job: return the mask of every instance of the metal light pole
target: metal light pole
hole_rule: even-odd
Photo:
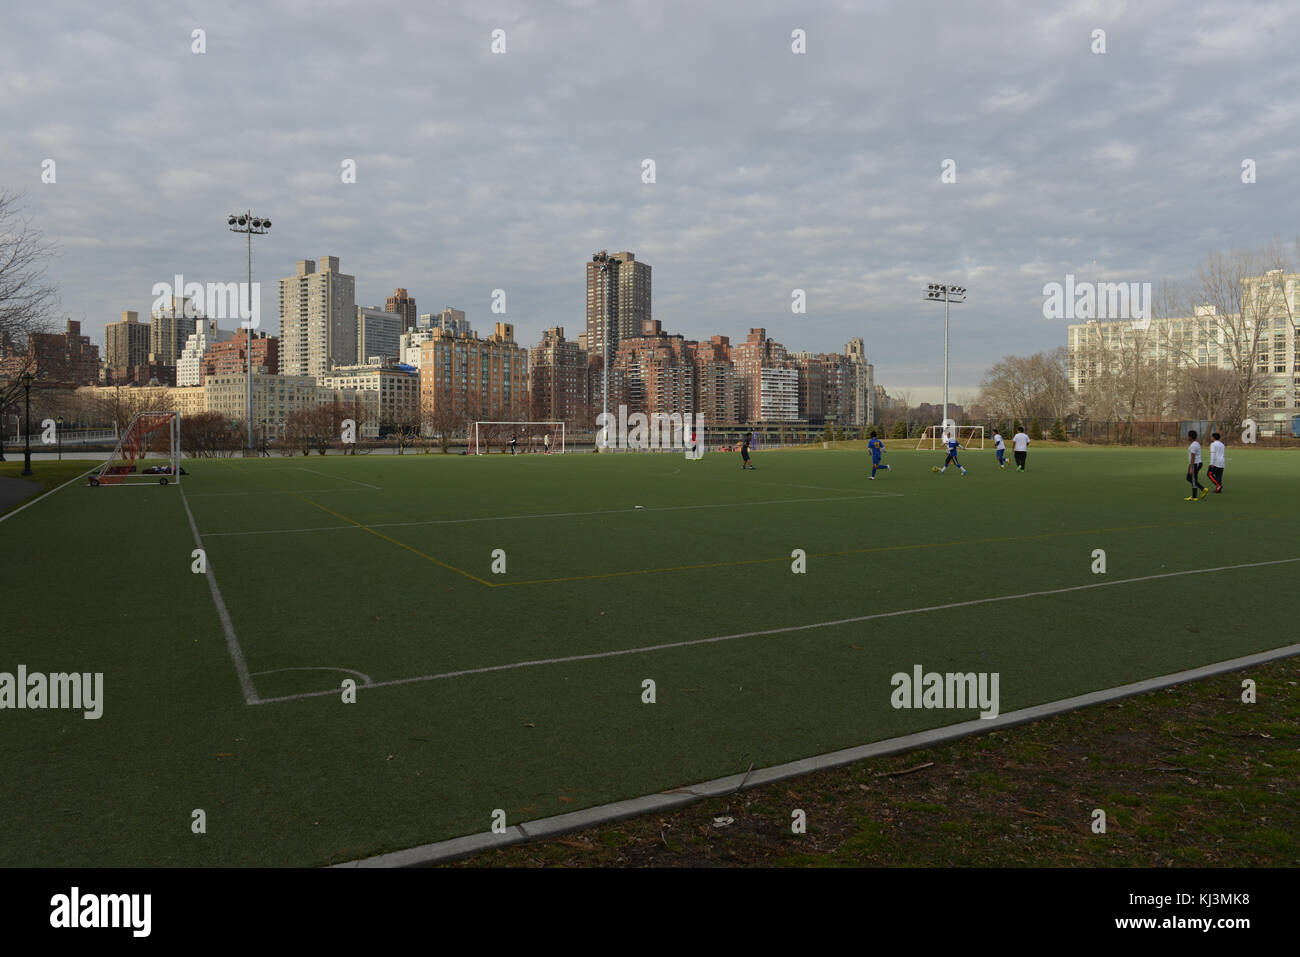
[[[243,214],[231,214],[228,218],[229,231],[247,234],[248,252],[248,313],[250,317],[246,331],[247,370],[246,381],[246,418],[248,434],[248,450],[254,450],[252,405],[252,300],[251,243],[252,235],[262,235],[269,231],[272,225],[270,220],[254,217],[250,211]]]
[[[602,343],[602,415],[604,446],[608,449],[608,393],[610,354],[610,317],[609,272],[612,264],[607,257],[602,258],[601,254],[593,255],[593,261],[598,264],[603,290],[602,306],[603,320]]]
[[[949,394],[949,304],[965,302],[967,288],[948,284],[928,284],[926,301],[944,302],[945,308],[944,335],[944,379],[942,427],[946,434],[948,418]]]
[[[24,469],[21,475],[30,476],[34,474],[31,468],[30,427],[30,387],[34,377],[30,372],[25,372],[20,378],[24,388],[26,410],[25,415],[24,438],[25,442],[24,455]]]
[[[59,416],[56,420],[58,444],[58,459],[61,463],[62,441],[62,437],[64,421],[63,417]]]

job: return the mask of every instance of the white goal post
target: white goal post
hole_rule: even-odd
[[[173,411],[137,412],[123,432],[113,452],[99,469],[89,479],[89,484],[95,487],[104,486],[179,483],[183,472],[180,466],[180,414]],[[150,451],[159,457],[153,472],[141,471],[138,462],[146,461]]]
[[[477,455],[486,453],[482,442],[492,434],[487,429],[496,429],[499,435],[504,429],[503,445],[505,451],[509,452],[509,435],[514,434],[516,438],[516,452],[546,452],[545,436],[550,435],[550,452],[563,454],[566,450],[566,440],[565,423],[560,421],[544,422],[475,420],[470,441],[470,452]]]
[[[949,426],[949,430],[955,433],[955,437],[964,448],[975,450],[984,450],[985,431],[984,426],[966,426]],[[943,448],[947,440],[944,426],[938,425],[928,426],[918,443],[916,450],[935,450]]]

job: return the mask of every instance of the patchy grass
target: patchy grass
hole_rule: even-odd
[[[575,866],[630,867],[721,866],[829,867],[842,866],[951,866],[1280,867],[1300,865],[1300,658],[1288,659],[924,750],[871,760],[705,801],[671,814],[636,819],[550,841],[508,848],[449,865],[456,867]],[[1258,703],[1241,703],[1241,680],[1250,677],[1258,683]],[[790,814],[796,807],[807,812],[807,834],[793,834]],[[1092,833],[1092,813],[1098,807],[1107,813],[1106,833]],[[721,815],[736,819],[724,829],[711,825]]]

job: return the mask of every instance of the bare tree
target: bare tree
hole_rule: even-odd
[[[27,346],[32,333],[52,331],[53,315],[58,306],[57,288],[47,278],[45,272],[49,260],[58,254],[57,245],[44,240],[42,233],[22,214],[22,194],[0,189],[0,436],[8,415],[14,412],[24,391],[22,375],[35,372],[33,352]],[[4,460],[0,439],[0,461]]]

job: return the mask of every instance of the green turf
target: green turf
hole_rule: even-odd
[[[1300,458],[1286,452],[1230,451],[1227,494],[1186,503],[1180,451],[1058,448],[1031,451],[1027,473],[996,469],[991,451],[967,453],[968,476],[929,471],[942,456],[896,448],[887,458],[896,467],[871,483],[860,451],[758,452],[755,472],[741,472],[736,455],[652,455],[323,457],[188,462],[182,487],[66,488],[0,525],[5,551],[3,671],[104,671],[106,711],[98,722],[67,712],[1,711],[0,770],[6,783],[0,826],[0,864],[89,865],[324,864],[487,829],[498,807],[511,824],[973,718],[976,711],[893,710],[890,675],[912,670],[999,672],[1002,712],[1289,644],[1295,563],[1192,575],[629,654],[362,688],[354,706],[329,693],[354,671],[384,683],[514,663],[593,654],[1196,569],[1300,557],[1290,499]],[[182,495],[192,512],[262,704],[245,703],[205,576],[191,573],[192,536]],[[207,812],[208,834],[191,834],[191,810]],[[807,574],[791,573],[792,549],[807,552]],[[1107,574],[1090,572],[1095,548],[1107,551]],[[657,704],[642,704],[642,680],[657,682]],[[492,573],[493,550],[505,550],[508,574]]]

